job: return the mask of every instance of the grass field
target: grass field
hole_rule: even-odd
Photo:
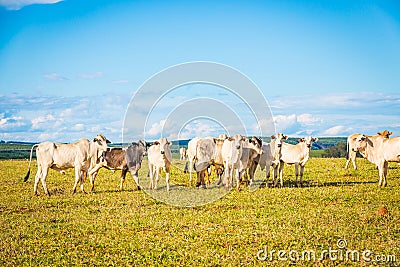
[[[386,265],[395,266],[400,264],[400,165],[390,164],[387,188],[378,188],[378,174],[373,165],[362,159],[358,160],[359,170],[344,170],[345,159],[331,159],[311,158],[307,165],[304,178],[305,188],[294,188],[294,168],[288,165],[285,169],[285,188],[261,188],[251,192],[245,188],[240,191],[233,190],[220,199],[206,205],[192,208],[174,207],[155,200],[143,191],[137,191],[132,178],[128,174],[124,192],[118,192],[119,174],[102,169],[96,181],[96,189],[94,194],[72,193],[73,172],[68,170],[65,176],[51,170],[46,182],[53,196],[45,197],[40,184],[39,197],[33,197],[33,183],[36,170],[35,163],[28,183],[21,182],[27,170],[27,161],[0,161],[0,266],[58,266],[83,265],[150,266],[154,265],[175,266],[199,266],[278,265],[285,266],[292,262],[289,257],[289,252],[298,265],[310,266],[369,265],[361,256],[367,249],[373,252],[365,256],[373,261],[386,257]],[[323,250],[336,250],[338,239],[345,239],[348,246],[340,248],[344,256],[348,250],[360,252],[360,263],[356,258],[337,257],[333,262],[325,252],[323,260],[318,260]],[[171,177],[171,184],[187,184],[188,176],[175,169]],[[301,257],[304,250],[315,250],[316,260]],[[377,213],[384,205],[390,214],[381,216]],[[139,174],[142,179],[147,175],[146,163]],[[279,258],[277,252],[272,252],[272,262],[269,257],[272,250],[287,252]],[[256,176],[263,177],[259,169]],[[89,191],[89,181],[84,184]],[[200,192],[210,189],[195,189]],[[267,257],[263,257],[267,248]]]

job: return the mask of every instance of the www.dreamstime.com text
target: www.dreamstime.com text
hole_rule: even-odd
[[[261,261],[290,261],[294,262],[301,261],[321,261],[326,260],[344,262],[360,262],[362,261],[372,263],[372,262],[379,263],[396,263],[396,255],[392,254],[376,253],[369,249],[360,250],[347,248],[347,241],[344,239],[339,239],[336,244],[336,248],[329,247],[329,248],[318,251],[313,249],[300,250],[292,249],[282,250],[273,248],[265,247],[257,252],[257,259]]]

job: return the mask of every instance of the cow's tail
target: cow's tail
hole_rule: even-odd
[[[347,141],[346,152],[346,159],[349,160],[350,158],[350,152],[349,149],[350,151],[350,146],[349,141]]]
[[[28,179],[30,174],[30,168],[32,159],[33,149],[39,145],[37,144],[36,144],[32,146],[30,154],[30,158],[28,167],[28,171],[25,177],[24,176],[24,181],[25,183]]]

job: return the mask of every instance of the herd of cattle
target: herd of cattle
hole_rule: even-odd
[[[223,133],[219,137],[195,138],[189,141],[187,148],[180,148],[180,159],[186,161],[185,172],[189,172],[191,183],[193,170],[195,169],[197,180],[196,186],[206,187],[206,177],[210,181],[211,170],[214,169],[218,179],[218,184],[230,189],[234,184],[234,179],[236,176],[236,185],[239,190],[241,183],[254,183],[254,176],[257,166],[260,165],[261,170],[265,170],[266,182],[269,186],[270,168],[273,167],[272,186],[278,186],[278,172],[281,187],[283,187],[283,171],[285,164],[295,165],[296,186],[302,186],[304,169],[313,143],[319,139],[311,137],[300,138],[296,145],[289,144],[284,142],[288,137],[280,133],[271,137],[270,142],[263,142],[260,138],[255,136],[248,138],[239,134],[228,137]],[[92,141],[82,138],[72,144],[65,144],[50,142],[46,142],[34,145],[31,150],[28,171],[23,181],[27,181],[29,177],[33,151],[36,147],[37,171],[34,184],[34,194],[37,195],[39,181],[41,181],[45,194],[50,195],[46,183],[46,178],[50,168],[65,174],[66,169],[75,168],[75,182],[73,188],[75,194],[78,182],[83,193],[85,176],[90,176],[91,190],[93,192],[95,179],[100,168],[106,168],[114,171],[121,170],[120,190],[123,190],[126,173],[130,171],[140,191],[138,172],[141,167],[142,159],[147,155],[148,159],[150,182],[149,188],[156,190],[162,168],[166,174],[166,190],[170,191],[169,179],[172,162],[171,144],[166,138],[162,138],[150,144],[142,140],[133,143],[129,146],[124,148],[109,148],[107,144],[110,143],[103,134],[99,134]],[[388,166],[388,162],[400,162],[400,137],[388,138],[393,133],[386,130],[374,136],[367,136],[363,134],[354,134],[349,136],[347,140],[347,148],[348,154],[346,166],[347,169],[351,159],[356,170],[356,153],[358,152],[365,158],[377,166],[379,170],[379,186],[387,186],[386,178]],[[300,175],[300,184],[297,183]]]

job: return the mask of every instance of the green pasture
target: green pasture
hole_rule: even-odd
[[[381,264],[376,259],[385,260],[384,266],[400,266],[400,166],[391,163],[388,175],[388,187],[378,188],[378,172],[373,165],[362,159],[358,159],[359,170],[344,170],[345,159],[311,158],[306,166],[303,189],[294,187],[294,175],[293,166],[285,166],[285,188],[261,188],[249,191],[245,185],[240,191],[234,190],[226,193],[223,197],[203,206],[188,208],[168,205],[154,199],[145,192],[137,190],[132,178],[128,173],[124,192],[118,192],[120,171],[115,173],[104,169],[100,170],[94,194],[72,193],[74,177],[73,170],[67,171],[65,176],[50,169],[47,184],[52,195],[48,198],[39,184],[39,197],[33,197],[33,183],[36,170],[35,161],[28,182],[22,182],[27,170],[28,161],[0,160],[0,266],[108,266],[260,266],[271,265],[286,266],[292,263],[302,266],[337,266]],[[189,186],[194,193],[203,194],[205,189],[194,188],[195,181],[190,185],[188,176],[181,171],[183,163],[176,159],[170,180],[173,190],[179,186]],[[345,247],[341,248],[342,258],[331,258],[326,254],[319,260],[322,251],[337,250],[338,240],[346,240]],[[367,258],[373,262],[365,261],[360,254],[360,259],[344,257],[347,251],[371,252]],[[315,250],[317,260],[300,258],[304,250]],[[147,165],[145,161],[139,175],[142,182],[147,179]],[[163,177],[156,194],[166,194]],[[269,257],[272,250],[287,252],[280,258],[273,251],[271,261]],[[266,175],[258,169],[256,175],[259,180]],[[90,190],[89,180],[85,184],[86,192]],[[291,250],[294,261],[287,257]],[[297,258],[293,251],[297,251],[301,255]],[[381,211],[384,205],[388,213]],[[263,258],[267,249],[268,256]]]

